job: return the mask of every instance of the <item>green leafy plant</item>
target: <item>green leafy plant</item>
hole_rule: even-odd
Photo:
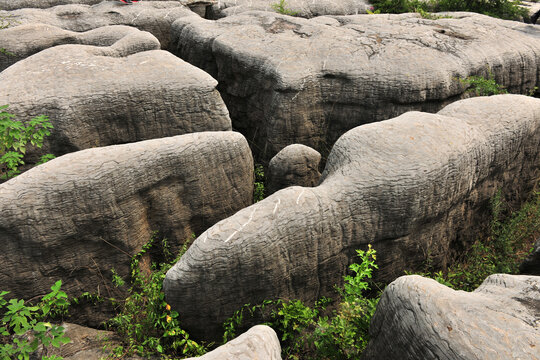
[[[128,296],[124,301],[117,302],[120,310],[116,316],[109,320],[107,325],[111,328],[121,337],[123,345],[113,348],[113,357],[123,357],[135,354],[142,356],[160,355],[175,356],[195,356],[204,354],[207,350],[205,346],[196,342],[189,338],[189,334],[179,326],[179,314],[170,307],[165,300],[162,285],[166,272],[175,264],[188,248],[189,241],[186,241],[176,257],[172,257],[166,239],[162,240],[161,246],[165,260],[161,263],[152,263],[149,273],[141,271],[140,262],[144,255],[148,253],[155,243],[155,235],[132,259],[130,267],[130,277],[129,281],[122,278],[113,269],[113,281],[116,286],[125,286],[129,283]]]
[[[366,298],[363,293],[370,289],[368,281],[372,276],[373,270],[377,268],[375,251],[370,245],[367,251],[357,250],[357,254],[361,259],[360,264],[351,264],[350,269],[353,274],[344,277],[345,283],[343,288],[337,288],[342,300],[329,315],[325,315],[328,306],[333,300],[326,298],[322,298],[311,307],[298,300],[286,300],[280,299],[273,301],[267,300],[258,305],[247,304],[224,323],[225,332],[224,343],[236,335],[236,329],[241,326],[247,311],[252,318],[255,313],[268,320],[267,324],[274,328],[281,336],[283,356],[286,359],[301,359],[305,358],[328,359],[357,359],[367,344],[369,324],[379,298]]]
[[[495,81],[494,76],[488,68],[488,79],[481,76],[470,76],[464,79],[460,79],[460,82],[469,86],[468,92],[474,93],[474,95],[479,96],[487,96],[500,94],[504,94],[508,93],[506,89]]]
[[[42,359],[62,359],[56,355],[47,356],[47,347],[52,346],[57,348],[71,340],[64,335],[64,328],[60,326],[45,321],[52,315],[65,312],[69,304],[66,293],[60,290],[61,282],[59,279],[51,288],[51,292],[43,297],[38,304],[31,306],[27,305],[24,300],[14,299],[6,300],[5,297],[9,292],[5,291],[0,292],[0,311],[3,315],[0,325],[0,334],[6,341],[0,342],[0,359],[12,359],[14,358],[28,360],[31,354],[38,350],[38,346],[42,345],[41,352]]]
[[[255,202],[261,201],[265,196],[265,192],[264,183],[265,179],[264,170],[263,166],[260,164],[256,164],[255,166],[254,175],[255,173],[254,192],[253,197]]]
[[[34,118],[26,125],[18,121],[13,120],[16,116],[5,111],[8,105],[0,106],[0,178],[4,179],[8,179],[15,176],[20,173],[19,167],[24,164],[23,159],[29,144],[38,148],[42,147],[45,136],[50,135],[50,130],[53,127],[47,116],[41,115]],[[55,157],[51,154],[46,154],[40,158],[39,165]]]
[[[284,0],[279,0],[279,2],[271,5],[274,10],[281,14],[293,16],[297,15],[297,12],[295,12],[287,8],[286,1]]]

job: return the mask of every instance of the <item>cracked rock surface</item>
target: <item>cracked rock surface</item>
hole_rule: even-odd
[[[227,109],[216,88],[217,82],[203,71],[162,50],[152,50],[160,47],[156,39],[150,33],[134,30],[108,47],[80,45],[62,45],[47,49],[18,62],[0,73],[0,104],[9,104],[8,110],[22,121],[29,121],[32,117],[43,114],[49,117],[54,128],[50,136],[46,137],[43,149],[34,150],[37,155],[52,153],[56,156],[83,149],[171,136],[200,131],[222,131],[231,129],[231,123]],[[107,34],[107,27],[95,31],[99,34]]]
[[[401,277],[390,284],[383,293],[370,326],[370,342],[361,359],[436,359],[447,360],[470,359],[537,359],[540,340],[540,277],[520,275],[495,274],[490,276],[473,292],[455,291],[433,280],[415,275]]]
[[[71,297],[86,292],[111,296],[117,291],[111,281],[111,266],[122,276],[127,276],[131,259],[150,239],[155,230],[159,232],[158,241],[166,237],[173,253],[194,233],[199,234],[213,224],[252,203],[253,183],[253,161],[247,141],[240,133],[229,132],[203,132],[121,145],[89,149],[64,155],[32,169],[0,185],[0,264],[0,285],[11,292],[10,296],[27,299],[48,293],[51,286],[58,280],[63,280],[62,289]],[[99,314],[92,314],[94,325]]]
[[[402,274],[405,269],[421,269],[428,253],[435,266],[444,264],[451,255],[453,247],[476,238],[491,215],[489,201],[501,187],[510,198],[524,200],[534,187],[540,175],[540,99],[518,95],[500,95],[462,100],[447,106],[437,114],[410,112],[393,119],[357,127],[343,135],[336,143],[330,155],[319,186],[312,188],[294,186],[280,191],[216,224],[199,236],[181,260],[169,270],[164,281],[164,289],[167,300],[180,314],[183,326],[193,336],[203,339],[215,339],[221,336],[222,322],[247,303],[256,304],[266,299],[285,298],[312,302],[323,296],[332,296],[335,283],[340,284],[349,264],[356,261],[355,249],[365,249],[370,243],[377,250],[378,280],[390,282]]]
[[[410,110],[436,112],[447,104],[463,97],[466,87],[459,79],[472,75],[488,75],[488,67],[497,82],[507,87],[510,92],[526,93],[540,82],[540,27],[469,13],[452,13],[453,19],[424,20],[416,14],[329,16],[305,19],[268,12],[251,11],[213,21],[200,18],[179,19],[173,25],[173,43],[170,50],[185,60],[206,71],[218,80],[220,92],[230,112],[234,127],[247,137],[257,158],[267,161],[288,144],[299,143],[309,146],[326,155],[335,141],[345,132],[359,125],[391,118]]]

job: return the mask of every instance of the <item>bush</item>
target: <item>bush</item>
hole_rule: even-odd
[[[264,183],[265,179],[264,170],[263,166],[260,164],[256,164],[255,167],[254,172],[255,176],[254,189],[253,200],[254,198],[254,203],[262,200],[265,196],[265,192]]]

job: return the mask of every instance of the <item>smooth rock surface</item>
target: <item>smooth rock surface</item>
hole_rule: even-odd
[[[76,44],[91,45],[103,47],[108,47],[113,45],[121,40],[125,43],[129,40],[122,38],[128,37],[132,47],[138,47],[138,51],[160,49],[159,41],[153,36],[148,33],[141,33],[138,29],[128,26],[119,25],[102,27],[82,33],[65,30],[51,25],[43,24],[27,24],[0,30],[0,47],[10,54],[0,53],[0,72],[11,65],[45,49],[56,46],[66,44]]]
[[[218,80],[220,92],[230,112],[234,127],[248,138],[257,160],[266,162],[287,145],[299,143],[312,147],[326,157],[337,138],[350,129],[359,125],[391,118],[410,110],[434,112],[446,105],[465,96],[466,86],[458,80],[471,75],[488,75],[488,67],[497,82],[507,87],[510,92],[526,93],[540,83],[540,27],[471,13],[452,13],[453,19],[424,20],[417,14],[356,15],[337,17],[326,16],[308,19],[287,16],[269,12],[251,11],[213,21],[198,18],[180,19],[173,24],[173,43],[170,50],[185,60],[206,71]]]
[[[309,18],[328,15],[346,15],[363,14],[372,6],[365,0],[287,0],[284,4],[284,11],[292,15],[300,17]],[[278,12],[279,0],[220,0],[211,7],[209,17],[215,19],[238,14],[244,12],[254,10]]]
[[[428,359],[450,360],[473,359],[537,359],[540,340],[540,277],[495,274],[488,277],[479,288],[473,292],[455,291],[433,280],[414,275],[400,277],[386,288],[379,302],[370,327],[370,342],[362,358],[371,360],[402,359]]]
[[[516,204],[532,191],[540,175],[540,99],[517,95],[502,95],[463,100],[448,106],[437,114],[410,112],[390,120],[358,127],[344,134],[333,147],[319,185],[314,188],[292,187],[284,189],[216,224],[201,235],[177,264],[169,270],[164,281],[164,289],[167,300],[180,314],[183,328],[197,338],[219,338],[222,322],[247,303],[255,304],[267,299],[281,298],[314,301],[322,296],[334,296],[334,284],[340,284],[349,264],[358,260],[354,249],[365,249],[370,243],[377,251],[377,280],[390,282],[402,274],[405,269],[418,270],[424,265],[428,255],[434,266],[442,265],[451,258],[453,250],[473,241],[491,219],[490,200],[499,189],[504,189],[503,195]]]
[[[299,144],[294,144],[288,146],[283,149],[275,156],[271,160],[269,164],[267,180],[265,189],[269,195],[281,189],[295,185],[309,187],[317,186],[321,175],[318,169],[321,158],[321,154],[309,147]]]
[[[231,130],[231,123],[227,109],[216,88],[217,82],[203,71],[185,62],[166,51],[158,50],[145,51],[158,45],[154,37],[148,32],[138,32],[124,37],[109,47],[78,45],[62,45],[47,49],[16,63],[0,73],[0,104],[9,104],[8,111],[16,115],[19,121],[29,121],[32,117],[43,114],[49,117],[54,128],[50,136],[46,137],[43,149],[34,152],[38,155],[52,152],[56,156],[83,149],[178,135],[194,132]]]
[[[109,1],[105,0],[0,0],[0,10],[14,10],[26,8],[48,8],[60,5],[76,4],[91,5],[95,5],[104,2],[118,2],[118,0]],[[190,5],[194,3],[212,3],[216,0],[172,0],[178,2],[184,5]],[[150,1],[144,0],[140,2],[172,1],[170,0],[152,0]]]
[[[279,340],[275,332],[271,327],[264,325],[256,325],[243,334],[210,352],[202,356],[195,358],[190,358],[185,360],[193,360],[197,359],[204,360],[248,360],[252,359],[269,360],[281,360],[281,348]]]
[[[65,155],[38,166],[0,185],[0,262],[2,266],[0,281],[3,290],[11,291],[10,296],[27,299],[50,292],[50,286],[58,280],[63,280],[62,288],[70,296],[79,296],[83,291],[104,296],[119,295],[111,282],[111,267],[124,277],[128,274],[131,259],[150,239],[155,231],[159,232],[158,242],[165,236],[173,252],[195,233],[199,234],[218,221],[251,204],[253,189],[253,160],[246,140],[241,134],[233,132],[202,132],[129,144],[89,149]]]
[[[127,6],[119,1],[104,1],[95,5],[74,4],[62,5],[44,9],[32,8],[26,8],[9,11],[0,11],[0,15],[10,27],[32,23],[38,23],[52,25],[67,30],[78,32],[83,32],[109,25],[128,25],[152,33],[159,41],[163,49],[168,49],[171,33],[171,24],[180,17],[199,17],[180,2],[176,1],[142,1],[133,6]]]

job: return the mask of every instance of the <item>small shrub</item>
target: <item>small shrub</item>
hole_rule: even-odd
[[[470,76],[464,79],[460,79],[460,82],[469,86],[468,92],[474,93],[475,96],[488,96],[500,94],[504,94],[508,93],[506,89],[502,86],[497,83],[496,82],[490,70],[488,79],[480,76]]]
[[[284,0],[279,0],[279,3],[275,3],[271,5],[274,10],[281,14],[293,16],[297,15],[297,12],[295,12],[287,8],[286,1]]]
[[[0,107],[0,178],[6,180],[15,176],[20,173],[19,167],[24,164],[23,159],[29,143],[38,148],[42,147],[45,136],[50,135],[50,131],[53,127],[47,116],[41,115],[34,118],[26,125],[20,122],[14,120],[15,115],[9,113],[4,110],[9,106],[5,105]],[[55,157],[51,154],[47,154],[42,156],[38,164],[45,162]]]
[[[263,166],[260,164],[256,164],[254,174],[255,172],[254,193],[253,195],[254,203],[262,200],[265,196],[265,192],[264,183],[265,179],[264,170]]]
[[[28,360],[31,354],[38,350],[39,345],[43,345],[40,356],[44,359],[52,360],[61,358],[57,356],[47,356],[47,347],[51,345],[58,348],[63,344],[67,343],[71,340],[64,336],[64,328],[45,321],[52,315],[65,312],[69,304],[66,293],[60,290],[61,282],[59,279],[51,288],[51,292],[43,297],[37,305],[33,306],[26,305],[24,300],[14,299],[8,301],[3,298],[10,292],[4,291],[0,292],[0,313],[3,313],[3,317],[0,323],[0,335],[4,338],[0,345],[0,359],[21,359]]]
[[[182,329],[179,324],[179,314],[166,303],[162,287],[166,272],[178,261],[188,248],[189,241],[185,242],[178,255],[172,258],[166,240],[162,240],[161,244],[165,260],[162,264],[152,263],[150,274],[142,273],[139,265],[142,258],[152,247],[156,241],[154,236],[132,259],[130,268],[131,272],[129,281],[122,278],[113,270],[113,281],[116,286],[124,286],[129,283],[128,296],[124,301],[119,302],[120,312],[108,322],[108,326],[114,329],[121,338],[124,345],[113,348],[113,356],[120,358],[135,354],[141,356],[163,355],[172,356],[195,356],[204,354],[206,350],[205,346],[201,345],[189,338],[189,334]]]

